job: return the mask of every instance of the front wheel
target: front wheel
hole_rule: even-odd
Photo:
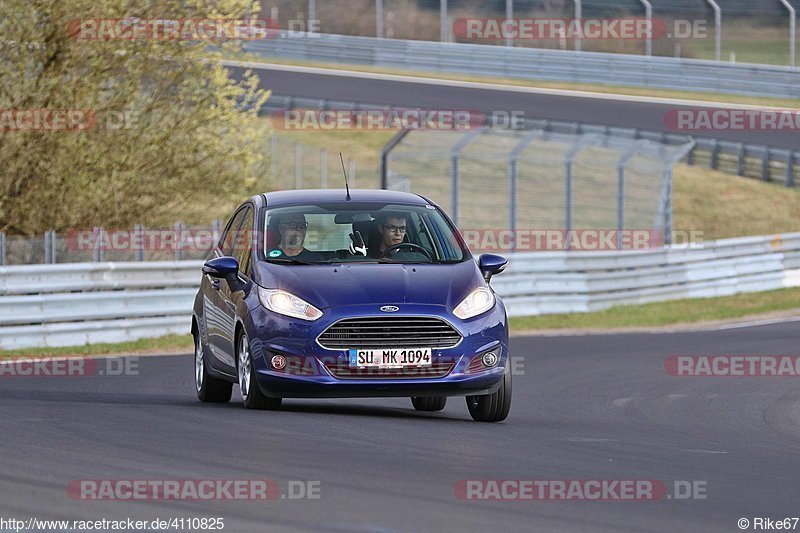
[[[441,396],[443,397],[412,397],[411,399],[413,407],[418,411],[423,411],[430,412],[441,411],[446,406],[447,397]]]
[[[495,393],[486,395],[474,396],[467,396],[466,401],[469,412],[473,419],[480,422],[498,422],[504,420],[508,415],[510,409],[512,394],[511,372],[509,363],[507,363],[500,388]]]
[[[264,395],[256,382],[255,374],[253,367],[249,341],[246,334],[243,331],[239,338],[237,354],[239,382],[242,399],[245,407],[249,409],[268,410],[276,410],[281,406],[282,398],[271,398]]]
[[[208,374],[207,367],[204,358],[204,352],[199,333],[195,333],[195,381],[198,398],[204,402],[223,403],[227,402],[231,399],[232,391],[232,383],[221,379],[215,378]]]

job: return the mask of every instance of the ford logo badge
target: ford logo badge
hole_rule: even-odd
[[[383,312],[389,312],[389,313],[398,311],[400,309],[396,306],[383,306],[379,309]]]

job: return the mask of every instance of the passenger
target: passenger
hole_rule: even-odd
[[[314,262],[320,260],[320,254],[307,249],[303,245],[306,236],[308,225],[304,214],[300,213],[289,213],[284,215],[277,215],[278,219],[277,227],[279,232],[280,238],[277,249],[271,250],[268,254],[268,258],[287,258],[305,262]]]

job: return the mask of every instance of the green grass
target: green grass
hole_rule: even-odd
[[[735,54],[736,62],[788,66],[790,62],[789,43],[789,27],[762,26],[738,22],[723,22],[722,41],[722,61],[729,61],[731,52]],[[691,51],[693,56],[702,59],[714,60],[716,56],[715,29],[713,24],[709,24],[707,28],[707,38],[692,39],[685,41],[687,51]]]
[[[139,340],[121,343],[106,343],[69,347],[28,348],[24,349],[0,350],[0,359],[4,358],[25,356],[30,357],[47,357],[83,355],[132,355],[170,352],[171,353],[193,353],[193,341],[191,335],[170,335],[164,337]]]
[[[688,324],[704,321],[727,320],[782,311],[796,310],[800,311],[800,287],[714,298],[684,299],[643,305],[617,306],[598,312],[510,318],[512,331],[589,328],[590,329],[606,329],[640,327],[654,327],[683,324]]]

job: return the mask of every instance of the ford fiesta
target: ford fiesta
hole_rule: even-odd
[[[301,190],[260,194],[249,199],[234,212],[203,271],[202,282],[193,307],[192,333],[195,341],[195,384],[201,402],[228,402],[237,382],[246,408],[278,409],[283,398],[410,397],[414,408],[420,411],[440,411],[450,396],[465,396],[470,415],[477,421],[496,422],[507,418],[512,395],[506,310],[488,283],[491,277],[504,269],[507,262],[503,257],[486,254],[475,260],[447,215],[429,199],[413,194],[381,190]]]

